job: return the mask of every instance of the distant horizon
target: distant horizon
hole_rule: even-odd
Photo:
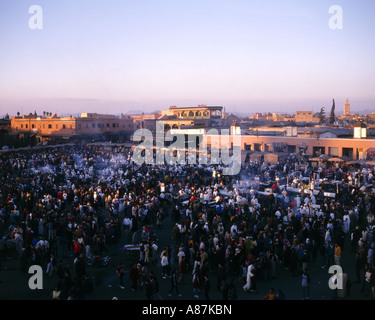
[[[274,112],[292,114],[298,111],[311,110],[318,113],[323,106],[327,115],[332,105],[332,99],[336,100],[336,114],[342,113],[346,98],[350,101],[352,113],[375,109],[375,18],[375,0],[331,0],[283,0],[240,0],[233,2],[222,0],[192,0],[183,2],[171,0],[152,1],[109,0],[105,2],[98,0],[39,0],[40,16],[29,12],[33,4],[28,0],[1,0],[0,5],[0,42],[2,46],[0,53],[0,114],[22,114],[50,112],[61,114],[88,112],[118,114],[133,110],[146,113],[166,109],[170,106],[221,105],[230,113]],[[343,20],[343,27],[332,28],[331,19]],[[332,6],[341,8],[343,15],[329,13]],[[32,23],[43,21],[39,29],[33,29]]]
[[[90,108],[90,106],[82,108],[81,110],[77,109],[71,111],[67,111],[66,108],[61,109],[61,107],[55,108],[29,108],[25,112],[22,107],[17,109],[12,108],[13,112],[6,112],[0,116],[3,116],[7,114],[11,117],[17,115],[17,112],[20,112],[20,115],[28,115],[36,111],[38,115],[43,116],[43,112],[50,112],[59,116],[79,115],[82,113],[93,113],[104,114],[119,115],[123,114],[125,115],[150,114],[164,110],[168,110],[171,106],[184,107],[194,107],[199,105],[216,106],[222,106],[227,114],[251,115],[257,113],[275,113],[293,115],[298,111],[312,111],[316,113],[320,112],[321,107],[324,107],[324,111],[327,116],[330,113],[332,105],[332,99],[329,105],[313,108],[305,107],[296,108],[295,110],[284,111],[277,109],[272,109],[268,110],[262,107],[262,109],[256,108],[252,110],[248,108],[244,109],[240,107],[234,110],[226,105],[218,103],[209,104],[205,103],[193,104],[185,104],[181,105],[177,104],[171,104],[167,106],[151,107],[144,107],[140,109],[136,107],[122,108],[118,110],[114,108],[105,109],[105,112],[97,108]],[[365,115],[375,111],[375,108],[367,107],[353,107],[349,99],[351,114],[356,114]],[[335,100],[335,114],[339,115],[343,114],[343,108],[344,104],[338,105],[336,98]]]

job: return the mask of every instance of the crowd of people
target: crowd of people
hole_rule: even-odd
[[[180,285],[191,285],[191,298],[210,298],[210,291],[217,290],[224,299],[238,299],[240,289],[247,293],[257,292],[257,283],[278,279],[283,269],[295,276],[301,276],[306,285],[309,266],[323,260],[322,268],[342,264],[342,253],[347,252],[355,255],[356,281],[362,283],[363,294],[371,298],[375,298],[374,261],[374,170],[370,168],[349,166],[345,162],[332,164],[325,168],[318,166],[314,167],[306,156],[291,155],[273,165],[261,161],[244,163],[238,176],[226,176],[222,174],[223,166],[206,164],[185,165],[181,164],[137,164],[133,162],[131,148],[116,146],[75,145],[0,154],[0,252],[2,262],[8,258],[19,259],[21,272],[26,272],[31,265],[40,265],[49,277],[57,277],[56,291],[60,299],[74,299],[89,298],[95,288],[86,269],[87,260],[100,255],[114,255],[122,244],[136,247],[136,261],[131,261],[129,280],[133,291],[144,285],[146,299],[160,299],[158,276],[169,280],[168,295],[181,296]],[[170,243],[158,243],[158,233],[169,220],[172,224]],[[271,289],[267,299],[285,299],[284,291]],[[115,269],[121,288],[124,288],[124,264]],[[73,276],[65,258],[72,256],[75,272]],[[310,295],[304,288],[304,297],[308,299]]]

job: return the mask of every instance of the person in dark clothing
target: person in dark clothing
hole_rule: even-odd
[[[84,261],[82,255],[80,255],[77,259],[76,263],[75,264],[75,270],[77,278],[81,279],[86,273],[86,270]]]
[[[176,294],[179,296],[182,296],[180,292],[179,293],[178,282],[177,275],[177,271],[175,268],[172,272],[171,279],[171,287],[169,291],[168,290],[168,295],[171,296],[171,293],[174,291],[172,290],[176,290]]]
[[[117,276],[118,274],[119,280],[119,285],[121,289],[124,289],[124,275],[125,277],[124,265],[122,262],[118,267],[116,271]]]
[[[207,273],[204,277],[203,284],[205,298],[208,300],[210,300],[209,295],[210,286],[210,282],[208,278],[208,277]]]
[[[131,268],[129,272],[129,278],[131,282],[131,290],[134,291],[137,289],[138,278],[139,274],[137,264],[134,264]]]
[[[284,292],[280,289],[278,289],[276,293],[276,300],[285,300],[285,296]]]
[[[295,249],[296,248],[292,248],[290,258],[289,271],[293,274],[291,275],[296,276],[297,274],[297,264],[298,262],[297,253]]]
[[[158,280],[156,276],[153,272],[154,271],[150,271],[149,274],[151,281],[152,279],[153,285],[153,299],[156,300],[161,300],[161,298],[159,294],[159,284]]]
[[[147,278],[146,281],[146,285],[145,298],[148,300],[153,300],[154,298],[154,283],[152,279],[151,278]]]
[[[225,271],[222,265],[220,264],[218,265],[217,274],[217,289],[220,290],[221,288],[222,282],[226,280],[226,276]]]
[[[62,279],[64,279],[65,275],[65,271],[64,269],[63,262],[64,261],[60,260],[57,266],[57,276],[59,280]]]
[[[356,279],[355,283],[360,283],[361,281],[361,271],[363,267],[362,260],[359,252],[356,252],[355,259],[355,267]]]
[[[230,284],[228,286],[228,296],[229,300],[236,300],[238,298],[238,294],[236,288],[235,280],[233,279],[232,279]]]
[[[74,283],[72,279],[70,273],[66,272],[65,274],[64,285],[62,293],[61,292],[62,299],[67,299],[71,296],[74,289]]]
[[[227,280],[223,280],[222,283],[221,287],[222,297],[223,300],[228,300],[229,298],[229,286],[226,281]]]
[[[94,286],[93,283],[89,277],[86,274],[83,276],[82,291],[85,300],[90,300],[91,295],[94,290]]]

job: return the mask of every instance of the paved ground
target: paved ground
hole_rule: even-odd
[[[87,267],[88,276],[96,283],[94,292],[90,298],[94,300],[109,300],[116,296],[119,300],[145,300],[145,287],[139,287],[136,292],[131,292],[128,277],[129,267],[131,263],[128,256],[118,247],[108,266],[103,268],[93,268]],[[27,284],[31,275],[22,273],[19,267],[19,261],[15,259],[9,259],[4,262],[1,272],[0,300],[51,300],[51,293],[57,282],[56,274],[51,279],[44,275],[43,282],[43,289],[31,290]],[[242,279],[236,278],[239,300],[259,300],[268,293],[269,288],[282,289],[286,296],[286,300],[300,300],[302,292],[300,276],[292,276],[288,271],[281,268],[279,278],[266,282],[258,281],[258,293],[247,293],[242,290]],[[322,258],[318,257],[316,264],[310,267],[312,280],[311,289],[311,300],[324,300],[331,299],[332,293],[328,286],[329,270],[321,268]],[[174,295],[168,297],[167,293],[170,288],[170,279],[161,279],[161,265],[149,266],[159,278],[160,288],[160,295],[163,300],[198,300],[193,298],[191,276],[191,269],[186,275],[184,284],[180,285],[181,297]],[[167,217],[161,230],[158,230],[159,248],[163,248],[165,244],[172,244],[171,237],[172,222],[171,218]],[[354,282],[354,255],[350,250],[348,244],[343,252],[342,265],[350,277]],[[120,288],[115,272],[117,266],[121,261],[126,265],[125,289]],[[360,292],[360,284],[353,284],[350,296],[345,299],[362,300],[369,299]],[[211,274],[212,289],[209,296],[213,300],[222,300],[221,293],[216,290],[216,276]],[[68,257],[63,260],[70,263],[72,273],[74,276],[73,257]],[[204,300],[203,292],[199,300]]]

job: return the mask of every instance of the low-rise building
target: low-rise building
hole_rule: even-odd
[[[84,136],[108,134],[132,133],[134,129],[134,120],[129,116],[120,116],[92,113],[81,113],[80,117],[75,117],[71,116],[67,117],[59,117],[55,114],[47,117],[32,114],[23,116],[16,116],[11,118],[11,128],[13,133],[26,133],[38,135],[42,140],[45,138],[55,138],[59,137],[64,138],[70,138],[74,136]]]

